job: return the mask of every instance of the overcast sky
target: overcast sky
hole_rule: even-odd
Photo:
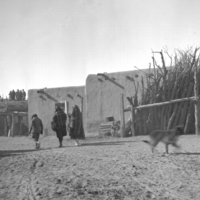
[[[185,49],[190,46],[199,46],[200,42],[200,0],[87,0],[0,0],[0,95],[4,94],[4,98],[13,89],[35,89],[47,87],[48,88],[84,85],[87,75],[108,72],[113,72],[135,70],[134,66],[141,68],[148,68],[149,62],[151,62],[152,50],[159,51],[165,47],[172,53],[175,48]]]

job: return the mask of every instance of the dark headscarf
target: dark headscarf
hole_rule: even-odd
[[[56,113],[58,111],[62,111],[61,107],[58,105],[56,105],[55,109]]]
[[[38,116],[36,115],[38,114],[33,114],[32,117],[32,119]]]

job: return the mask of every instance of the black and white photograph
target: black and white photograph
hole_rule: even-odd
[[[10,0],[0,0],[0,200],[200,200],[200,22],[200,1],[195,0]]]

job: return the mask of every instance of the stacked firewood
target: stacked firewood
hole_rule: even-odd
[[[143,75],[135,82],[135,93],[132,98],[133,106],[136,107],[140,105],[143,105],[169,101],[194,96],[194,70],[197,69],[197,79],[200,80],[200,75],[199,71],[200,67],[199,62],[199,55],[197,47],[195,50],[191,49],[184,51],[177,50],[172,58],[167,52],[153,52],[152,61],[153,59],[153,66],[149,65],[149,72],[145,71]],[[194,100],[190,100],[176,103],[153,107],[140,109],[135,110],[134,124],[135,130],[136,135],[145,135],[153,130],[158,129],[170,129],[175,127],[179,125],[183,126],[185,134],[194,133],[195,131]],[[161,65],[157,64],[155,57],[155,53],[159,53],[161,58]],[[170,60],[170,66],[166,67],[164,55],[165,57],[167,55]],[[141,97],[139,100],[139,96]]]

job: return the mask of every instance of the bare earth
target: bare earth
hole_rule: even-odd
[[[119,199],[132,200],[136,199],[141,200],[146,199],[165,200],[192,200],[200,200],[200,137],[193,135],[181,137],[179,143],[183,149],[177,150],[172,147],[169,150],[170,154],[166,156],[163,143],[158,145],[154,154],[150,152],[149,146],[140,141],[149,137],[113,138],[89,138],[81,141],[82,145],[78,147],[74,147],[74,142],[68,138],[65,138],[63,148],[57,148],[58,142],[56,136],[41,137],[42,146],[41,150],[34,150],[35,146],[32,140],[27,137],[16,137],[14,138],[0,137],[0,199],[4,200],[30,200],[43,199],[48,200],[67,199],[85,199],[89,200],[98,199]]]

